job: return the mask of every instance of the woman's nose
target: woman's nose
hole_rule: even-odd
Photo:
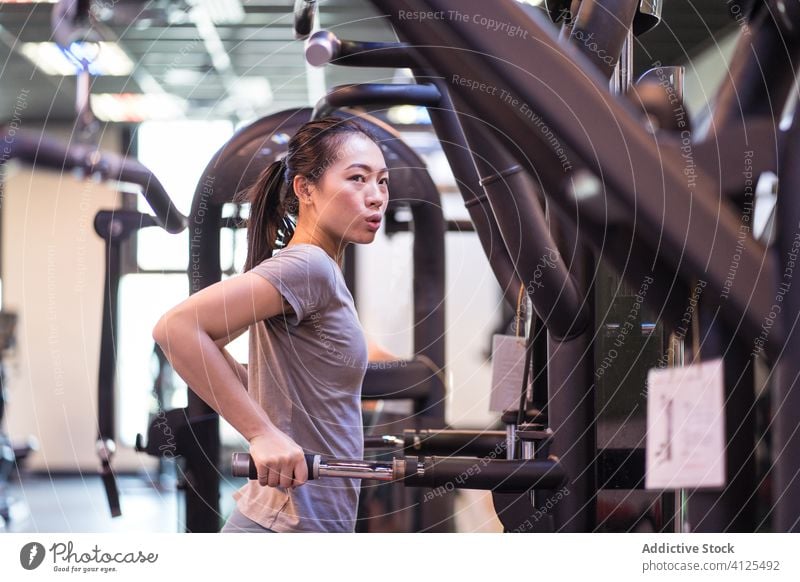
[[[383,199],[384,197],[378,186],[372,188],[367,198],[367,206],[379,208],[383,205],[384,200]]]

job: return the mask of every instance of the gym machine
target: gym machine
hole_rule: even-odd
[[[753,427],[749,415],[752,387],[747,369],[754,354],[774,365],[778,353],[786,353],[784,341],[795,313],[774,308],[777,282],[783,273],[778,260],[791,255],[790,235],[778,232],[778,251],[750,236],[738,237],[746,183],[739,168],[745,151],[755,152],[753,174],[772,169],[783,179],[781,186],[791,192],[794,176],[779,166],[797,126],[782,131],[771,115],[786,105],[798,47],[797,35],[780,16],[772,17],[770,2],[755,4],[749,17],[752,34],[742,35],[729,75],[718,92],[710,130],[675,134],[649,131],[633,102],[610,95],[602,77],[577,47],[561,43],[551,25],[512,2],[497,3],[495,17],[512,25],[520,24],[540,46],[536,59],[519,60],[525,56],[517,39],[485,34],[468,19],[437,24],[438,47],[424,43],[432,32],[426,22],[415,22],[413,27],[397,18],[397,9],[476,11],[479,3],[375,1],[392,20],[403,39],[415,45],[420,56],[440,74],[469,76],[502,87],[536,112],[569,151],[574,166],[569,173],[558,172],[558,160],[530,118],[510,104],[451,83],[450,88],[471,115],[487,120],[514,143],[511,154],[539,177],[549,198],[599,248],[612,251],[604,254],[635,286],[638,275],[651,273],[656,283],[645,301],[672,321],[699,278],[708,285],[700,302],[699,328],[705,339],[699,358],[715,357],[732,348],[725,356],[728,487],[722,492],[688,492],[688,526],[695,531],[753,531],[752,509],[741,502],[755,495],[752,485]],[[797,408],[785,404],[798,397],[790,364],[780,358],[781,379],[773,384],[775,425],[786,429],[776,441],[773,493],[775,531],[796,531],[800,522],[800,497],[792,477],[797,471],[797,439],[788,427],[797,426]],[[793,215],[791,205],[779,197],[780,218]],[[784,305],[794,305],[792,290],[780,293]],[[736,256],[738,269],[732,282],[729,273],[731,258]],[[602,136],[604,148],[596,148],[588,136]],[[689,168],[680,148],[695,152]],[[613,252],[628,249],[634,240],[638,253]],[[708,232],[715,232],[714,244],[708,245]],[[788,219],[784,225],[791,230],[797,226]],[[736,330],[737,341],[731,344],[732,330]],[[470,46],[469,55],[457,49]],[[781,319],[791,322],[784,330]]]

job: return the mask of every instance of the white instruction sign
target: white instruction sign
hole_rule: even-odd
[[[525,347],[526,338],[512,335],[494,334],[493,338],[492,353],[492,383],[489,410],[493,412],[503,412],[509,410],[518,410],[521,391],[526,353]],[[529,386],[531,380],[529,376]]]
[[[723,367],[722,360],[712,360],[704,363],[683,367],[650,370],[648,376],[646,457],[645,488],[650,489],[672,489],[702,487],[707,488],[722,488],[725,484],[725,428]]]

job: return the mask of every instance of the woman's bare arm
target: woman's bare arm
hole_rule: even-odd
[[[303,451],[293,440],[276,427],[264,409],[246,392],[246,374],[242,374],[243,367],[222,347],[254,323],[283,313],[283,298],[273,285],[255,273],[245,273],[217,283],[194,294],[162,316],[153,331],[153,336],[176,371],[196,394],[231,424],[250,444],[250,453],[256,463],[260,485],[291,487],[304,484],[308,476]]]
[[[197,292],[163,315],[153,330],[153,337],[160,346],[176,371],[198,396],[222,416],[248,440],[262,432],[271,430],[274,426],[264,410],[246,394],[246,371],[223,347],[255,322],[282,313],[283,299],[275,287],[261,277],[252,273],[246,273],[222,281]]]

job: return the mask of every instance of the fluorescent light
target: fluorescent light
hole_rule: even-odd
[[[90,102],[92,111],[99,120],[109,122],[137,122],[155,120],[171,120],[183,118],[187,108],[185,100],[169,94],[142,94],[124,93],[118,94],[104,93],[90,95]]]
[[[75,75],[75,66],[63,53],[60,47],[54,43],[44,42],[40,43],[30,42],[20,44],[20,52],[42,71],[49,75],[60,76]]]
[[[89,63],[89,72],[95,75],[112,76],[128,76],[134,69],[133,63],[116,42],[85,43],[90,46],[73,45],[72,52],[61,49],[56,43],[48,42],[29,42],[22,43],[19,50],[25,56],[35,65],[48,75],[61,76],[75,75],[77,71],[81,69],[81,58],[96,57]]]
[[[202,82],[206,76],[206,74],[197,70],[181,68],[171,68],[164,74],[164,80],[168,85],[177,86],[196,85]]]

